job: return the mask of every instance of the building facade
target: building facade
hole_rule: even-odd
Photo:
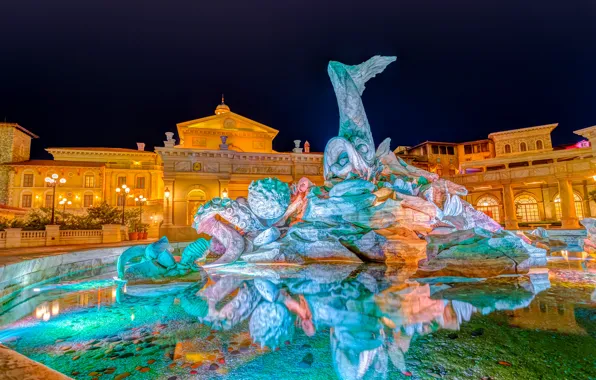
[[[551,134],[557,123],[540,126],[492,133],[484,140],[454,144],[450,143],[426,142],[414,147],[399,150],[398,155],[415,165],[436,173],[454,182],[465,186],[469,192],[465,199],[474,206],[510,229],[516,229],[522,226],[559,225],[563,228],[579,228],[579,219],[596,215],[596,206],[590,199],[590,192],[595,190],[596,161],[594,151],[594,126],[574,132],[586,139],[574,145],[561,148],[553,148]]]
[[[53,160],[29,160],[30,139],[37,136],[30,133],[24,135],[24,147],[14,148],[23,155],[7,155],[0,167],[5,173],[6,200],[2,203],[7,209],[18,208],[22,213],[34,208],[55,206],[76,213],[105,201],[111,206],[136,207],[135,198],[142,195],[148,200],[144,207],[143,218],[145,223],[161,224],[165,235],[178,240],[195,238],[196,234],[191,227],[194,214],[201,205],[216,197],[236,198],[247,194],[250,181],[273,176],[289,183],[306,176],[315,184],[323,184],[322,153],[303,152],[298,148],[291,152],[284,153],[273,151],[273,141],[279,131],[233,112],[223,102],[217,106],[214,115],[177,124],[178,144],[173,132],[167,132],[163,147],[156,147],[154,152],[145,151],[143,143],[137,143],[137,149],[77,147],[57,147],[45,149],[53,156]],[[53,189],[47,186],[45,178],[54,174],[67,180],[56,188],[56,200],[53,199]],[[126,198],[115,190],[125,184],[132,190]],[[15,134],[25,134],[23,127],[14,125]],[[70,202],[58,206],[63,198]],[[7,136],[7,146],[12,146]]]
[[[177,124],[177,130],[180,141],[177,145],[173,132],[167,132],[163,147],[154,148],[164,164],[164,187],[170,195],[164,202],[164,228],[169,236],[179,239],[190,238],[196,234],[190,227],[197,209],[208,200],[217,197],[228,197],[234,199],[241,196],[246,197],[251,181],[268,177],[276,177],[285,182],[292,182],[306,176],[315,184],[322,184],[322,154],[301,152],[283,153],[274,151],[271,144],[279,131],[233,112],[223,101],[217,107],[214,115]]]
[[[0,153],[0,192],[3,215],[9,212],[19,216],[31,208],[48,207],[64,199],[71,203],[61,206],[72,212],[79,212],[104,201],[113,206],[132,207],[136,205],[134,198],[142,195],[149,201],[145,204],[144,223],[162,224],[163,233],[176,240],[193,239],[195,234],[191,227],[194,214],[201,205],[216,197],[246,197],[250,181],[268,177],[276,177],[283,181],[292,182],[304,177],[319,185],[323,183],[323,154],[297,147],[293,152],[275,152],[273,142],[279,131],[233,112],[222,100],[213,115],[177,124],[177,140],[174,132],[167,132],[164,144],[153,151],[145,151],[143,143],[137,143],[137,149],[60,147],[47,149],[54,160],[29,160],[31,139],[38,137],[16,124],[5,123],[0,125],[0,142],[5,148]],[[575,131],[583,140],[567,147],[553,147],[551,133],[558,124],[540,126],[492,133],[486,139],[460,143],[427,141],[412,147],[398,147],[396,154],[408,162],[468,188],[467,201],[510,229],[535,226],[579,228],[578,221],[585,217],[596,216],[596,205],[590,201],[590,193],[596,189],[596,126]],[[56,201],[44,179],[54,173],[67,180],[56,188]],[[115,191],[125,183],[131,189],[129,196],[125,197]]]

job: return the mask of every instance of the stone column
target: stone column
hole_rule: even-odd
[[[102,242],[105,243],[111,243],[120,242],[121,240],[121,225],[117,224],[110,224],[108,225],[102,225]]]
[[[570,180],[566,178],[563,178],[558,181],[559,185],[559,189],[561,210],[561,216],[562,228],[567,229],[572,229],[579,228],[578,217],[577,219],[573,194],[573,191]]]
[[[21,236],[22,228],[8,228],[4,231],[6,231],[6,248],[17,248],[21,246]]]
[[[519,228],[518,223],[515,205],[514,202],[514,198],[513,191],[510,184],[504,184],[503,191],[503,198],[505,217],[505,228],[508,229],[514,229],[514,230]]]
[[[58,225],[47,225],[45,226],[46,234],[46,246],[50,246],[59,245],[60,243],[60,226]]]
[[[163,226],[168,227],[172,226],[173,216],[173,212],[174,190],[174,180],[168,180],[164,182],[164,192],[167,187],[170,193],[169,199],[166,199],[164,194],[163,197]]]

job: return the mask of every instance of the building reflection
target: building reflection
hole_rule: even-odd
[[[42,301],[41,304],[37,297],[30,300],[29,304],[34,302],[39,303],[34,309],[33,314],[35,319],[46,322],[53,318],[57,317],[62,312],[66,312],[78,308],[96,307],[99,308],[116,302],[116,286],[108,288],[101,288],[64,294],[56,297],[60,297],[49,301]],[[42,295],[38,298],[52,297],[51,294],[47,296]],[[15,309],[11,312],[18,312],[20,309]],[[2,317],[8,317],[6,315]]]
[[[555,331],[560,333],[580,335],[587,335],[586,331],[578,325],[575,316],[575,308],[573,304],[569,303],[549,303],[545,300],[540,300],[529,305],[528,307],[510,312],[510,325],[526,329],[532,329],[546,331]]]

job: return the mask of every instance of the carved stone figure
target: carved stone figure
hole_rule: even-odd
[[[583,218],[580,222],[586,229],[587,233],[587,237],[583,241],[583,248],[586,252],[591,253],[596,253],[596,219],[592,218]]]
[[[190,273],[200,271],[197,262],[205,259],[208,247],[208,242],[204,239],[200,239],[190,244],[185,248],[179,260],[171,254],[172,249],[167,238],[163,237],[158,241],[146,246],[143,245],[131,247],[122,253],[118,260],[117,265],[118,280],[130,282],[138,282],[154,280],[165,278],[184,276]],[[126,265],[134,259],[141,259],[140,263],[134,264],[126,268]]]

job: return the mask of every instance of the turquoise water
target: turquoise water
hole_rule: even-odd
[[[118,286],[113,280],[114,273],[105,269],[27,290],[9,304],[4,305],[0,317],[0,343],[76,379],[186,379],[190,378],[271,379],[369,379],[377,378],[448,379],[596,379],[596,262],[560,259],[549,262],[549,267],[521,276],[481,280],[442,278],[424,281],[414,278],[415,268],[375,265],[237,266],[201,273],[191,279],[167,283]]]

